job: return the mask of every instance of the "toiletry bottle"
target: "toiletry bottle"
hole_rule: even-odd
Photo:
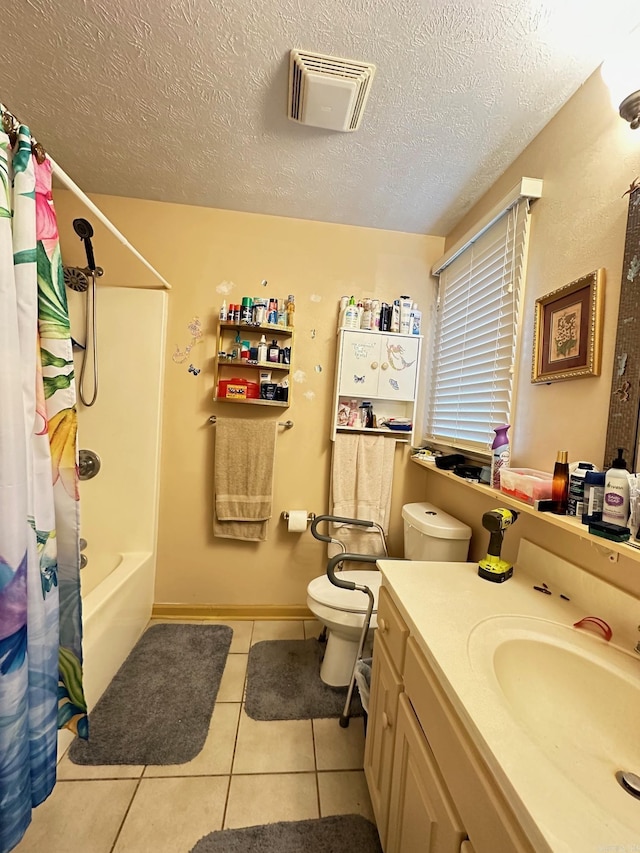
[[[380,304],[379,300],[375,299],[372,302],[371,310],[372,312],[371,329],[379,332],[380,324]]]
[[[361,322],[360,329],[370,330],[372,318],[371,299],[365,298],[363,301],[363,310],[361,318]]]
[[[278,308],[277,303],[277,299],[270,298],[267,316],[267,323],[273,325],[277,325],[277,314]]]
[[[422,312],[418,309],[417,305],[414,301],[412,308],[411,315],[411,333],[415,335],[420,335],[421,329],[421,322]]]
[[[227,311],[227,307],[226,300],[223,300],[223,302],[221,306],[219,314],[219,318],[220,322],[226,322],[228,313]]]
[[[400,331],[400,300],[394,300],[391,308],[391,312],[390,331],[396,333]]]
[[[409,296],[401,296],[400,301],[400,316],[399,331],[403,334],[411,334],[411,317],[412,301]]]
[[[624,448],[618,448],[618,457],[612,461],[612,466],[606,471],[602,521],[626,527],[629,514],[629,483],[626,462],[623,457]]]
[[[496,434],[492,444],[491,471],[491,479],[490,481],[492,488],[500,490],[500,468],[508,468],[510,460],[510,450],[507,432],[510,428],[510,425],[504,425],[493,429]]]
[[[391,315],[390,306],[386,302],[382,302],[380,308],[379,331],[386,332],[390,330],[390,325]]]
[[[605,472],[587,471],[584,481],[583,513],[581,518],[582,524],[588,524],[594,521],[601,521],[604,499],[604,493],[606,474]]]
[[[266,339],[264,334],[262,334],[258,347],[258,353],[257,360],[262,363],[267,362],[267,346]]]
[[[242,300],[241,309],[240,322],[247,324],[251,324],[253,317],[253,301],[251,297],[243,297]]]
[[[345,310],[344,321],[344,328],[357,329],[359,328],[360,318],[359,312],[353,296],[352,296]]]
[[[339,309],[338,324],[339,328],[345,327],[345,313],[347,306],[349,303],[349,296],[341,296],[339,303]]]
[[[552,501],[551,510],[554,514],[563,515],[567,515],[568,505],[569,479],[568,451],[564,450],[558,452],[553,474],[552,487]]]
[[[279,359],[280,349],[277,340],[273,339],[272,344],[268,348],[268,354],[267,358],[268,362],[278,363]]]
[[[569,490],[567,514],[570,516],[582,516],[584,509],[584,494],[585,480],[587,472],[595,468],[591,463],[583,462],[579,462],[576,469],[570,474],[569,483]]]
[[[286,303],[286,322],[288,327],[293,327],[294,323],[295,309],[295,299],[294,295],[289,294]]]

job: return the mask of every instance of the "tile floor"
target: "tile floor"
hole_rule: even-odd
[[[70,850],[92,853],[188,853],[201,837],[217,829],[234,828],[283,820],[294,820],[357,812],[374,821],[363,771],[364,734],[362,718],[355,718],[347,729],[340,728],[337,719],[305,721],[257,722],[245,715],[243,701],[248,651],[253,643],[267,639],[302,639],[319,634],[318,622],[251,622],[227,622],[235,632],[213,714],[210,731],[202,752],[187,764],[168,766],[116,766],[95,767],[74,765],[65,755],[58,764],[58,783],[49,799],[34,811],[32,824],[14,853],[66,853]]]

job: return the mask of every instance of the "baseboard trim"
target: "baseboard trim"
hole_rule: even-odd
[[[272,620],[291,620],[312,619],[316,618],[306,606],[294,605],[212,605],[164,604],[154,604],[152,610],[152,618],[157,618],[181,620],[218,620],[225,619],[237,621]]]

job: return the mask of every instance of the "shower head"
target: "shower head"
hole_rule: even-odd
[[[76,292],[86,292],[89,285],[89,276],[85,270],[77,267],[71,267],[65,266],[63,268],[65,284],[72,290]]]
[[[73,219],[73,227],[76,233],[80,238],[82,240],[90,239],[94,234],[91,224],[85,219],[81,218]]]
[[[87,257],[87,265],[90,270],[96,270],[96,266],[91,239],[94,233],[92,225],[85,219],[81,218],[73,219],[73,228],[84,244]]]

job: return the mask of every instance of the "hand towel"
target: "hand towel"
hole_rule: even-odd
[[[277,422],[249,419],[235,419],[217,418],[215,432],[214,475],[214,513],[213,528],[215,537],[239,539],[250,541],[265,541],[267,533],[267,522],[272,513],[272,498]]]
[[[396,442],[387,436],[379,435],[368,435],[363,433],[358,435],[338,434],[334,443],[332,466],[331,491],[331,514],[374,521],[387,533],[389,524],[392,484]],[[375,528],[361,528],[334,524],[331,536],[342,541],[348,551],[365,554],[384,555],[384,547],[378,532]],[[336,546],[329,546],[330,556],[338,551]]]

